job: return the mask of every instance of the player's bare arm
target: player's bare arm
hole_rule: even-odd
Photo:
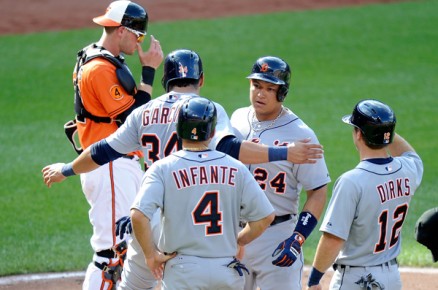
[[[176,256],[176,253],[168,255],[163,254],[158,250],[153,242],[150,221],[143,213],[135,209],[131,209],[131,218],[134,234],[137,240],[141,247],[145,257],[147,265],[156,279],[162,279],[164,268],[165,262],[172,258]]]
[[[274,219],[276,214],[272,213],[271,214],[261,220],[248,222],[244,228],[239,232],[237,241],[238,245],[243,247],[258,237],[267,229]]]
[[[140,62],[143,68],[142,76],[142,80],[139,84],[139,90],[142,90],[152,95],[152,84],[148,81],[144,82],[143,80],[148,79],[148,74],[152,74],[156,71],[145,71],[145,67],[149,67],[155,70],[159,67],[163,60],[163,52],[160,43],[152,34],[150,37],[150,46],[147,51],[143,51],[141,43],[137,43],[137,50]],[[152,79],[153,81],[153,74]]]
[[[307,139],[301,140],[288,145],[286,154],[287,160],[295,164],[314,163],[319,159],[323,158],[323,145],[310,143],[310,138]],[[272,161],[270,157],[270,150],[268,146],[255,143],[246,140],[242,142],[241,148],[239,154],[239,160],[245,164],[266,163]],[[280,158],[277,160],[285,160]]]
[[[328,233],[324,232],[319,242],[315,256],[312,271],[308,279],[312,279],[315,274],[315,272],[320,274],[326,272],[329,268],[334,262],[339,253],[343,246],[345,241],[338,237]],[[307,287],[307,289],[321,289],[319,284],[311,287]],[[322,276],[317,278],[321,279]]]
[[[100,166],[92,160],[91,154],[90,147],[87,147],[71,164],[71,166],[73,171],[72,175],[86,173],[92,171]],[[61,172],[66,163],[57,163],[49,165],[45,166],[42,170],[43,175],[44,183],[50,188],[53,183],[59,183],[64,181],[68,177]]]
[[[326,204],[327,196],[327,185],[325,185],[321,187],[316,189],[307,191],[307,198],[302,211],[307,212],[309,212],[315,216],[315,218],[319,220],[323,212],[325,204]]]
[[[392,143],[388,145],[388,149],[391,155],[394,156],[400,156],[405,152],[415,152],[414,148],[402,137],[399,134],[395,133]]]

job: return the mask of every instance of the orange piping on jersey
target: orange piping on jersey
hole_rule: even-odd
[[[114,178],[113,163],[112,160],[109,164],[110,177],[111,185],[112,203],[112,220],[111,218],[112,226],[112,233],[113,241],[113,245],[114,247],[116,243],[115,228],[115,193]]]
[[[127,103],[123,106],[114,111],[109,113],[110,116],[112,117],[116,117],[116,116],[130,108],[134,103],[135,101],[135,99],[132,99],[131,101]]]

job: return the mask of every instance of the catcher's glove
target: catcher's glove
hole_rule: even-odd
[[[281,267],[288,267],[292,265],[296,261],[299,256],[301,252],[301,247],[305,240],[305,238],[300,234],[294,231],[293,235],[278,245],[271,256],[275,258],[272,262],[272,264]]]
[[[132,227],[131,220],[129,216],[125,216],[116,221],[116,227],[115,232],[116,236],[120,236],[120,239],[123,239],[124,235],[127,234],[131,234],[132,232]]]
[[[248,275],[249,273],[249,271],[244,264],[240,262],[237,258],[234,258],[227,266],[228,268],[232,268],[236,270],[238,272],[239,276],[243,276],[243,274],[242,270],[246,271]]]

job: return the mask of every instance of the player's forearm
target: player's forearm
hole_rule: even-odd
[[[154,252],[155,247],[152,240],[152,232],[149,219],[141,212],[136,209],[131,209],[131,220],[134,234],[138,242],[139,243],[146,258],[152,257]]]
[[[322,272],[326,272],[334,262],[344,244],[344,240],[341,239],[333,235],[324,232],[320,239],[315,256],[313,263],[313,267],[317,269],[318,271]]]
[[[273,213],[268,216],[260,220],[251,222],[248,222],[246,226],[239,232],[237,242],[239,246],[244,246],[251,242],[258,237],[265,231],[275,218],[275,214]]]
[[[95,163],[91,156],[90,146],[89,148],[88,146],[72,163],[72,168],[75,174],[80,174],[89,172],[94,170],[101,166],[96,163]]]
[[[408,152],[410,151],[415,152],[414,148],[402,137],[398,134],[396,132],[392,143],[388,145],[388,149],[391,155],[395,157],[395,156],[399,156],[403,154],[404,152]]]
[[[319,220],[323,212],[324,208],[327,198],[327,185],[324,185],[324,186],[315,190],[313,190],[307,191],[307,199],[303,207],[303,212],[308,212],[312,213],[315,217],[315,218]]]

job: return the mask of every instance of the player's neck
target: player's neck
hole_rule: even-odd
[[[183,150],[190,151],[204,151],[209,149],[207,144],[204,142],[192,142],[184,140],[183,141],[183,145],[182,143]]]

